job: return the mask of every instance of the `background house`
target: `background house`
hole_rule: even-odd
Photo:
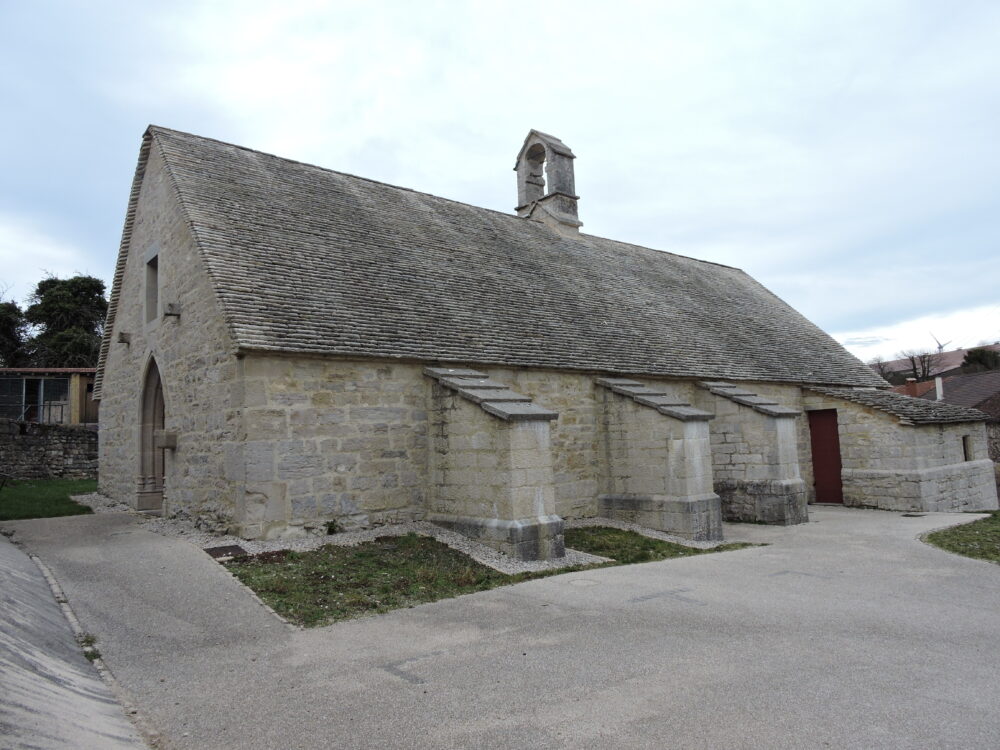
[[[48,424],[96,424],[98,420],[98,402],[92,398],[96,368],[0,368],[0,419]]]
[[[942,352],[927,351],[916,354],[912,357],[905,357],[884,362],[880,361],[869,365],[892,385],[903,385],[909,377],[925,383],[928,379],[940,376],[946,377],[963,373],[961,367],[966,355],[971,349],[956,349]],[[1000,352],[1000,342],[971,348]],[[922,395],[926,390],[921,388],[919,393],[909,395]]]

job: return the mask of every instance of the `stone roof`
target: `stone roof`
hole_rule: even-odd
[[[809,390],[825,395],[846,400],[884,412],[899,418],[901,422],[911,424],[935,424],[985,421],[989,418],[987,414],[975,409],[898,394],[890,390],[859,390],[848,388],[809,387]]]
[[[1000,371],[986,371],[984,372],[960,375],[945,379],[943,383],[943,400],[948,403],[961,406],[978,407],[989,399],[1000,396]],[[928,399],[936,399],[936,393],[932,389],[921,398]]]
[[[208,268],[237,347],[250,350],[571,369],[625,374],[885,387],[884,381],[813,324],[739,269],[588,235],[565,236],[533,221],[159,127],[148,128],[135,177],[139,182],[151,147],[162,154]],[[121,248],[125,256],[137,199],[135,185]],[[111,336],[120,278],[116,278],[105,336]]]

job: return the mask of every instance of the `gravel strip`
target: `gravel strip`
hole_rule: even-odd
[[[386,525],[357,531],[342,532],[330,535],[318,535],[291,539],[249,540],[230,535],[217,535],[198,530],[188,521],[177,518],[164,518],[137,513],[129,506],[114,501],[98,493],[73,496],[74,500],[91,507],[96,512],[130,512],[139,517],[145,530],[171,537],[181,538],[204,549],[221,546],[237,545],[251,555],[283,549],[302,551],[311,550],[329,544],[341,546],[353,546],[385,536],[400,536],[410,533],[431,537],[485,565],[505,574],[554,570],[577,566],[587,566],[609,562],[607,558],[567,549],[565,557],[546,561],[519,561],[461,534],[427,522],[416,522]]]

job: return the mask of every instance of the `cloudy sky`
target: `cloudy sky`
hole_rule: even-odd
[[[934,346],[932,335],[951,348],[1000,339],[1000,53],[1000,2],[915,2],[820,0],[717,2],[313,2],[73,2],[0,0],[0,290],[21,302],[43,275],[84,272],[110,281],[141,134],[154,123],[490,208],[511,212],[516,201],[513,160],[530,127],[553,133],[573,148],[583,231],[743,268],[863,358]]]

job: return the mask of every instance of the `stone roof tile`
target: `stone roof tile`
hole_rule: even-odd
[[[809,390],[876,409],[897,417],[903,422],[914,424],[935,424],[973,422],[988,420],[988,415],[978,410],[899,394],[890,390],[861,390],[846,388],[809,387]]]

